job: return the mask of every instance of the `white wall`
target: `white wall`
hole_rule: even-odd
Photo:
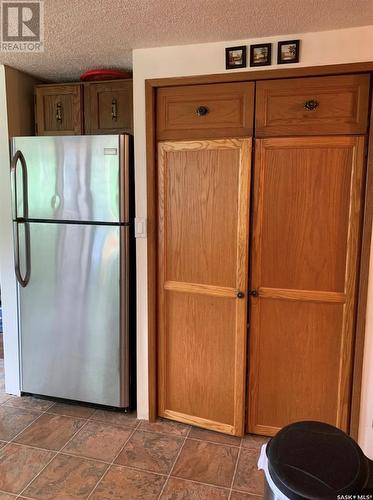
[[[146,198],[146,161],[145,138],[145,104],[144,83],[146,79],[219,73],[226,73],[224,47],[299,38],[302,40],[301,45],[300,63],[293,64],[287,67],[324,65],[331,64],[373,61],[373,26],[363,27],[323,32],[300,34],[204,44],[134,50],[133,59],[135,123],[136,207],[137,217],[147,217]],[[138,286],[137,293],[138,313],[137,328],[138,350],[138,413],[140,418],[148,418],[148,398],[147,295],[147,239],[137,239],[137,266]],[[365,364],[363,393],[365,397],[361,415],[361,432],[360,441],[373,459],[373,432],[371,424],[372,416],[366,409],[370,407],[373,412],[373,365],[368,367],[368,353]],[[370,349],[371,360],[373,355],[373,307],[368,317],[367,332],[367,350]],[[276,58],[276,46],[273,44],[273,62]],[[373,290],[369,300],[373,301]],[[373,289],[373,276],[370,281]],[[285,64],[277,67],[286,68]],[[370,394],[367,387],[371,387]],[[271,67],[267,66],[263,70]]]
[[[8,130],[5,73],[5,67],[0,64],[0,281],[3,311],[4,348],[5,362],[5,378],[6,392],[13,394],[19,395],[19,368],[18,345],[17,312],[17,292],[16,281],[14,271],[14,256],[11,211],[10,184],[9,147]]]

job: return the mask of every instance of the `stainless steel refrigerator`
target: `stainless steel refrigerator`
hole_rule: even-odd
[[[130,254],[131,206],[130,137],[126,135],[102,135],[97,136],[25,137],[14,138],[11,143],[12,155],[11,169],[15,250],[15,271],[18,281],[21,376],[21,391],[30,393],[118,407],[129,407],[129,296]]]

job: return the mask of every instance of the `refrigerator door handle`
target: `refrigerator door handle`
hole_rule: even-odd
[[[28,185],[27,166],[25,158],[21,151],[17,150],[12,159],[11,166],[11,175],[13,176],[14,188],[14,215],[16,220],[15,237],[15,271],[16,277],[19,283],[23,288],[26,287],[30,279],[31,273],[30,229],[28,221]],[[18,162],[20,162],[22,171],[22,185],[23,207],[23,211],[22,218],[25,220],[21,222],[18,219],[17,183],[17,168]],[[19,226],[21,223],[24,224],[25,250],[25,258],[26,270],[25,275],[23,278],[20,267]]]
[[[17,280],[21,286],[21,287],[25,288],[29,282],[31,275],[31,256],[30,233],[30,227],[28,222],[21,222],[16,221],[15,236],[15,272]],[[24,225],[25,249],[25,256],[26,270],[24,278],[21,273],[20,264],[20,257],[19,234],[19,227],[20,223]]]
[[[17,185],[17,177],[16,175],[18,162],[20,162],[22,171],[22,184],[23,206],[23,211],[22,218],[28,220],[28,185],[27,164],[24,156],[21,151],[17,150],[12,159],[11,166],[11,173],[14,179],[14,203],[15,207],[14,210],[14,214],[16,219],[18,218]]]

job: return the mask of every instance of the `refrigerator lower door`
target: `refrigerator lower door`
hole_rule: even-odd
[[[29,283],[25,288],[19,287],[19,315],[21,342],[21,371],[22,391],[37,394],[118,407],[127,407],[129,402],[128,337],[128,227],[119,226],[46,223],[30,223],[31,273]],[[24,238],[20,237],[20,255],[24,252]]]

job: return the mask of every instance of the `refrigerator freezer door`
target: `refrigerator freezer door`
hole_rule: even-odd
[[[21,377],[22,391],[26,392],[118,407],[126,407],[129,403],[128,343],[128,324],[126,288],[121,282],[127,283],[128,263],[128,227],[51,223],[30,223],[31,275],[28,285],[24,288],[19,287],[21,351]],[[20,255],[24,254],[24,237],[20,236]]]
[[[20,150],[26,163],[28,190],[28,215],[29,219],[46,220],[104,222],[128,222],[128,145],[129,137],[124,135],[103,135],[99,136],[21,137],[12,139],[12,150],[13,158]],[[13,214],[22,217],[25,212],[24,205],[22,169],[17,166],[16,174],[12,176]]]

